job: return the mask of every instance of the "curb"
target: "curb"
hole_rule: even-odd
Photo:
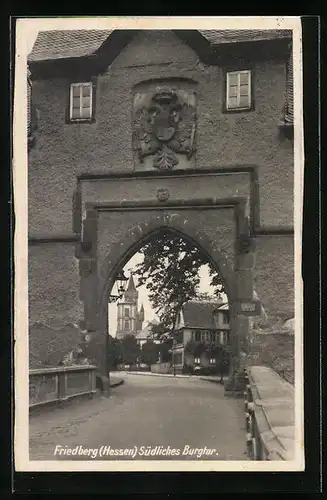
[[[135,372],[131,371],[133,372],[123,372],[127,375],[129,374],[133,375],[154,376],[160,377],[181,378],[188,378],[188,379],[192,378],[200,380],[207,381],[221,385],[220,379],[208,378],[203,377],[205,376],[192,375],[180,374],[176,374],[175,376],[172,374],[164,374],[149,372]]]
[[[127,376],[128,374],[135,375],[152,376],[161,377],[180,378],[190,378],[193,376],[191,375],[176,374],[175,376],[172,374],[165,374],[149,372],[124,372]]]
[[[219,378],[219,380],[206,378],[198,377],[199,379],[213,383],[218,384],[223,386],[224,384],[224,382],[221,382]]]
[[[117,382],[114,382],[110,384],[110,388],[118,387],[119,386],[124,384],[126,382],[123,379]]]

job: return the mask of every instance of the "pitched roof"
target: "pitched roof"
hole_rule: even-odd
[[[201,301],[189,301],[183,305],[182,309],[184,321],[184,326],[188,328],[194,328],[215,329],[216,327],[213,315],[213,311],[221,306],[221,303],[217,302]]]
[[[223,304],[218,307],[219,310],[229,310],[229,306],[228,302],[224,304]]]
[[[224,30],[199,30],[202,35],[212,44],[233,43],[249,41],[269,40],[278,38],[291,38],[292,34],[292,30],[276,30],[272,29],[268,30],[230,30],[226,29]]]
[[[113,32],[118,30],[54,30],[50,31],[40,31],[30,54],[28,60],[32,62],[88,56],[94,54],[108,38]],[[230,30],[197,30],[211,46],[216,46],[222,44],[250,41],[269,40],[279,38],[291,38],[292,34],[292,30]],[[139,30],[132,30],[136,32]]]
[[[40,31],[36,39],[35,43],[29,56],[29,61],[38,61],[55,59],[86,56],[95,52],[109,36],[113,30],[68,30],[64,31],[58,30],[53,31]]]
[[[147,325],[140,331],[135,335],[135,338],[140,340],[141,339],[147,339],[148,335],[149,337],[151,333],[150,329],[151,329],[150,325]]]

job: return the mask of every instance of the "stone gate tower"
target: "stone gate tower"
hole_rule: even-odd
[[[293,127],[292,30],[124,30],[40,31],[28,60],[31,86],[31,110],[37,110],[37,125],[28,156],[28,230],[29,244],[28,269],[29,342],[39,341],[39,324],[51,330],[51,342],[61,336],[60,346],[67,346],[65,331],[71,325],[82,324],[87,333],[89,357],[108,387],[108,301],[118,273],[141,247],[162,230],[172,231],[202,249],[221,274],[230,305],[233,370],[238,371],[241,350],[246,353],[249,319],[260,299],[272,327],[294,317],[294,160]],[[119,336],[127,332],[136,333],[138,326],[138,295],[131,277],[123,302],[119,306]],[[43,357],[34,355],[40,363],[46,363]]]

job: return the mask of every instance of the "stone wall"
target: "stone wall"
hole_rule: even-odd
[[[168,374],[172,373],[172,370],[171,363],[167,362],[168,363],[160,363],[152,365],[151,366],[151,372],[156,373]]]
[[[294,274],[294,242],[293,235],[267,235],[256,237],[256,249],[254,275],[254,287],[263,306],[268,315],[270,324],[276,324],[279,320],[284,321],[294,316],[294,291],[295,287]]]
[[[91,396],[95,395],[96,391],[96,377],[95,373],[96,367],[91,365],[86,365],[82,366],[75,366],[55,368],[47,368],[30,370],[29,377],[29,405],[30,409],[42,406],[48,403],[60,403],[69,399],[84,395]]]
[[[294,386],[295,379],[295,343],[294,330],[289,330],[285,328],[281,322],[261,328],[257,327],[250,331],[250,348],[247,360],[248,366],[260,365],[270,367],[284,379]]]

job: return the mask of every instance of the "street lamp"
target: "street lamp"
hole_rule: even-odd
[[[122,270],[117,273],[115,280],[116,285],[117,283],[117,287],[118,295],[110,294],[109,298],[109,302],[111,303],[116,302],[124,296],[126,283],[128,279],[124,274],[123,270]]]

